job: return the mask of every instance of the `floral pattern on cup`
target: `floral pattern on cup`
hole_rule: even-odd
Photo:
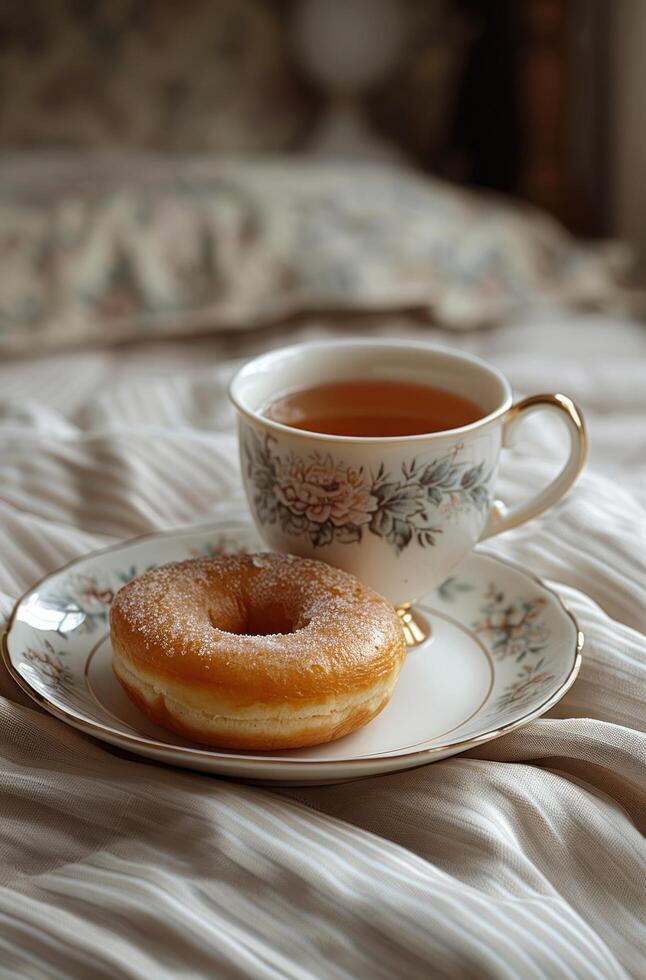
[[[277,452],[269,435],[262,438],[249,429],[242,444],[257,517],[262,524],[279,524],[284,532],[296,535],[305,534],[314,547],[322,547],[335,541],[348,544],[361,541],[364,533],[372,533],[382,538],[400,554],[413,540],[422,547],[433,546],[442,530],[441,522],[454,513],[475,509],[484,514],[490,509],[489,476],[483,463],[474,464],[458,459],[464,445],[458,442],[448,454],[429,460],[414,459],[402,464],[400,473],[391,473],[381,464],[376,473],[350,466],[328,454],[312,453],[304,457]]]

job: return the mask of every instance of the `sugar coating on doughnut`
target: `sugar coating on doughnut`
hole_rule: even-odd
[[[171,563],[148,572],[124,586],[116,596],[111,613],[112,636],[118,635],[120,652],[141,667],[180,682],[209,685],[241,704],[305,701],[372,687],[378,678],[392,673],[394,660],[400,663],[405,649],[399,620],[391,605],[352,576],[325,563],[284,555],[264,554],[195,559]]]

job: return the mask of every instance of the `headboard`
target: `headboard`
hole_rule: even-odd
[[[392,157],[457,181],[522,195],[551,211],[577,231],[598,234],[605,230],[604,116],[606,4],[573,0],[317,0],[60,0],[35,0],[0,7],[0,149],[153,150],[168,153],[310,153]]]

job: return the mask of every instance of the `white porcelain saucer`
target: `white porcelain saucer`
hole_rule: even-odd
[[[23,689],[47,711],[80,730],[132,752],[175,765],[257,782],[286,784],[327,783],[404,769],[432,762],[494,738],[543,714],[566,693],[579,671],[583,638],[576,622],[557,595],[529,573],[480,551],[471,554],[443,585],[415,607],[432,626],[432,639],[409,652],[393,698],[384,711],[363,729],[336,742],[314,748],[267,753],[217,751],[199,746],[154,725],[131,703],[112,674],[107,615],[112,598],[122,584],[151,567],[191,556],[262,550],[255,529],[238,519],[223,519],[210,525],[145,536],[80,558],[44,579],[17,602],[4,638],[3,653],[8,670]]]

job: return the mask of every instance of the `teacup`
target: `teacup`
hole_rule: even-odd
[[[242,471],[250,509],[261,536],[271,549],[323,560],[348,571],[399,606],[414,602],[442,583],[477,542],[514,527],[542,513],[565,494],[580,472],[587,448],[581,414],[570,399],[561,394],[539,394],[513,404],[510,384],[500,371],[474,356],[416,341],[335,339],[291,346],[258,356],[241,367],[231,382],[230,397],[237,410]],[[458,428],[425,434],[383,438],[330,435],[289,427],[262,414],[271,399],[286,390],[357,378],[407,381],[445,388],[478,404],[482,417]],[[539,410],[560,416],[570,433],[570,456],[558,476],[528,500],[508,508],[493,497],[501,448],[509,446],[522,420]]]

